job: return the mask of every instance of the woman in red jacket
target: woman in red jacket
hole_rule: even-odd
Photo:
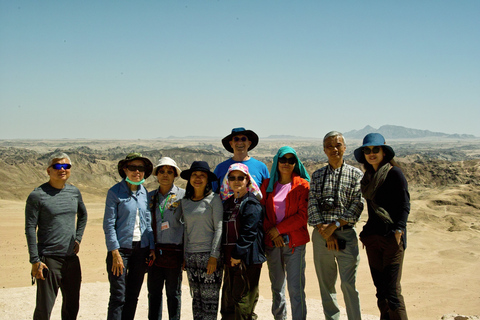
[[[306,319],[305,286],[305,245],[310,240],[307,228],[307,221],[308,217],[307,210],[310,177],[293,148],[285,146],[280,148],[274,158],[270,175],[271,179],[266,179],[262,184],[262,192],[263,196],[262,203],[266,208],[266,214],[264,222],[267,263],[271,282],[272,296],[272,313],[275,319],[286,319],[285,283],[287,282],[289,294],[291,299],[292,319]]]

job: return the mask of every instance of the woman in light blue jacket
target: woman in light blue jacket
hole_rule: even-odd
[[[107,316],[108,320],[119,320],[134,319],[138,299],[148,262],[155,259],[153,234],[151,226],[151,216],[148,207],[147,191],[142,184],[152,173],[153,166],[150,160],[139,153],[131,153],[118,163],[118,172],[123,179],[109,190],[107,195],[103,225],[108,253],[106,258],[108,277],[110,284],[110,297]]]

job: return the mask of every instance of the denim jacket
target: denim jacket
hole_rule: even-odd
[[[154,246],[153,234],[151,226],[151,215],[148,206],[147,190],[141,184],[135,194],[129,189],[125,180],[123,180],[110,188],[107,194],[103,226],[105,234],[107,250],[110,251],[122,248],[132,248],[132,243],[136,217],[137,207],[139,211],[141,238],[141,248],[149,247],[154,250]]]

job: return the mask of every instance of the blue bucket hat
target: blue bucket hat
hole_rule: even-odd
[[[251,130],[247,130],[243,127],[238,127],[240,128],[236,128],[232,129],[231,134],[228,135],[222,139],[222,143],[225,149],[230,152],[232,153],[234,152],[232,146],[231,148],[230,142],[234,136],[239,135],[245,135],[251,143],[251,144],[248,150],[249,151],[256,147],[257,143],[258,145],[259,138],[257,134]]]
[[[381,146],[385,154],[384,160],[388,161],[392,160],[395,155],[394,150],[390,146],[386,145],[385,139],[381,134],[377,133],[369,133],[364,137],[363,141],[363,145],[358,148],[354,151],[354,155],[357,161],[361,163],[365,163],[366,161],[365,156],[363,152],[363,148],[369,146]]]

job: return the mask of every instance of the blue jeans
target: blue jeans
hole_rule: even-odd
[[[181,312],[181,295],[182,273],[182,268],[169,268],[159,267],[154,264],[149,268],[147,285],[148,285],[149,308],[148,315],[149,320],[162,320],[162,292],[165,284],[166,291],[169,320],[179,320]]]
[[[110,283],[110,297],[108,307],[107,320],[133,320],[135,315],[139,294],[142,286],[147,265],[146,260],[149,254],[149,247],[140,248],[140,242],[134,249],[126,249],[120,248],[119,252],[123,260],[124,268],[123,274],[119,276],[113,275],[112,270],[113,261],[111,250],[107,255],[106,261],[107,265],[108,278]]]
[[[340,312],[336,296],[337,295],[335,287],[338,273],[340,274],[341,285],[347,312],[348,319],[361,319],[361,313],[359,295],[355,284],[358,265],[360,260],[357,235],[355,229],[347,229],[334,231],[337,238],[346,240],[346,248],[340,251],[330,250],[325,246],[326,242],[315,228],[312,233],[312,238],[314,254],[314,262],[320,289],[325,317],[328,320],[336,320],[340,319]]]
[[[305,244],[294,248],[284,247],[266,247],[266,253],[272,292],[272,314],[276,320],[283,320],[287,318],[285,294],[285,282],[287,282],[288,290],[291,302],[292,316],[292,320],[305,320],[307,312],[305,297]]]

